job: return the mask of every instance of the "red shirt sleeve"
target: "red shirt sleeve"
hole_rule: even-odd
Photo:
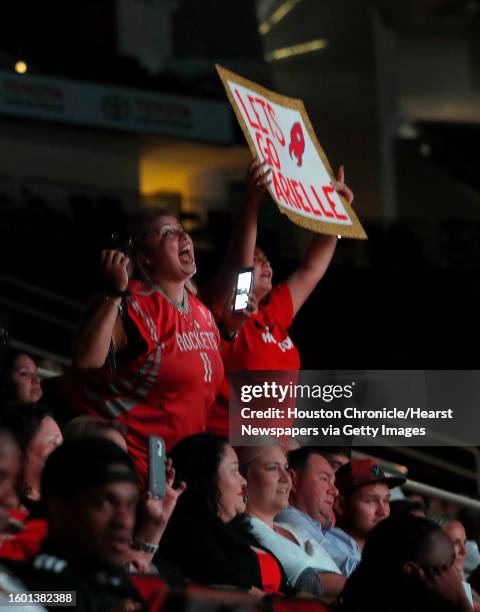
[[[127,299],[128,307],[128,315],[137,328],[140,334],[147,344],[147,352],[152,351],[155,347],[152,337],[152,332],[149,328],[148,319],[149,313],[145,313],[143,309],[142,296],[141,292],[147,290],[140,281],[134,280],[129,281],[129,289],[131,292],[131,296]]]

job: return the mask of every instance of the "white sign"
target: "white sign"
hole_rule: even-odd
[[[347,202],[336,192],[331,183],[334,176],[327,158],[316,137],[302,101],[280,96],[221,67],[217,67],[228,96],[254,155],[267,163],[271,170],[272,183],[270,193],[282,212],[298,225],[322,233],[359,238],[367,237],[357,217]]]

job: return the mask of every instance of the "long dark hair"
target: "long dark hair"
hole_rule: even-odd
[[[14,400],[14,386],[10,378],[11,372],[15,365],[16,361],[21,355],[25,355],[26,353],[12,349],[12,348],[8,346],[3,357],[2,369],[0,373],[0,405]]]
[[[225,525],[218,516],[220,496],[220,491],[218,487],[218,469],[226,448],[229,442],[227,438],[210,433],[201,433],[189,436],[180,441],[169,454],[172,459],[176,474],[175,479],[177,484],[184,480],[187,485],[187,489],[180,497],[174,514],[185,514],[204,524],[208,528],[215,531],[217,540],[230,547],[245,549],[251,544],[259,546],[253,535],[246,515],[239,515]]]
[[[218,485],[218,469],[228,443],[226,438],[209,433],[202,433],[189,436],[180,441],[171,451],[168,455],[172,458],[175,471],[177,484],[182,481],[186,481],[187,489],[178,500],[177,507],[179,511],[193,511],[198,518],[204,522],[210,524],[217,522],[220,496]]]

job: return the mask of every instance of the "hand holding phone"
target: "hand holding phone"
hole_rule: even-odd
[[[237,312],[247,309],[249,296],[253,286],[254,276],[254,267],[246,267],[239,270],[236,281],[234,298],[233,303],[233,312]]]
[[[149,491],[153,498],[164,498],[166,486],[166,463],[165,444],[162,438],[155,436],[149,436],[149,467],[148,471],[149,475]]]

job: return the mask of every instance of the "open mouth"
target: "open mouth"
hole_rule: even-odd
[[[194,259],[192,246],[188,244],[182,248],[179,252],[179,260],[183,263],[190,264],[188,263],[193,263]]]
[[[284,487],[286,488],[281,488],[277,489],[277,493],[283,495],[288,495],[289,493],[289,488]]]

